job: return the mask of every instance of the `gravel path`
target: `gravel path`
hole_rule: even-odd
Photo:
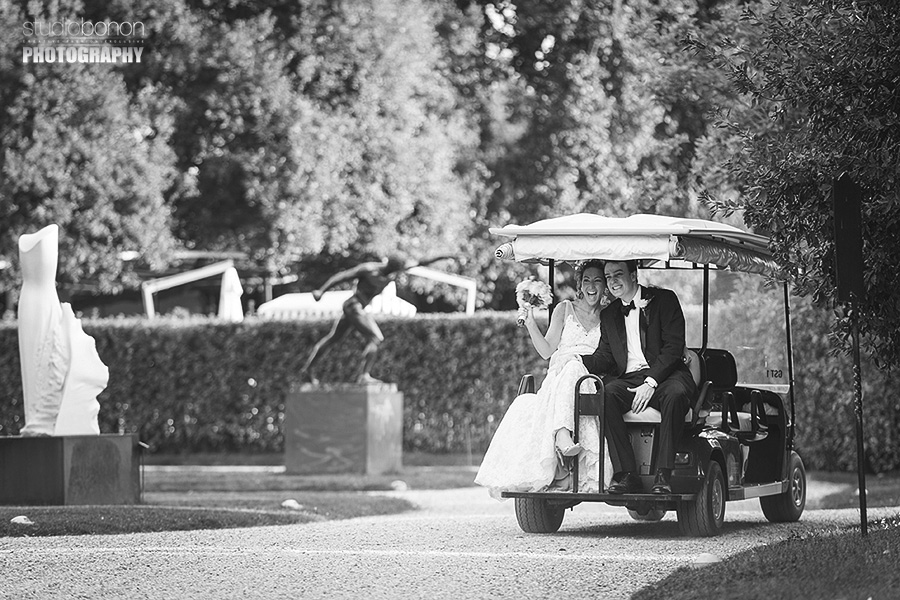
[[[596,598],[621,599],[679,567],[690,565],[703,552],[722,557],[833,523],[857,524],[857,510],[808,510],[799,524],[767,525],[755,500],[727,504],[725,533],[714,539],[680,538],[673,514],[656,524],[631,521],[624,509],[586,503],[567,513],[560,532],[554,535],[525,535],[517,526],[512,502],[495,502],[480,487],[454,490],[390,492],[418,504],[422,510],[398,515],[263,528],[58,538],[0,538],[0,598],[148,598],[168,600],[178,598],[391,598]],[[897,513],[895,509],[869,509],[870,519]],[[826,489],[809,489],[812,502]]]

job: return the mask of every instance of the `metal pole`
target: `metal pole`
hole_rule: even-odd
[[[150,319],[155,318],[155,310],[152,290],[144,282],[141,286],[143,304],[146,316]]]
[[[794,364],[792,348],[792,337],[791,316],[789,286],[786,281],[783,286],[785,315],[786,350],[787,354],[789,393],[791,416],[790,429],[788,433],[788,448],[793,451],[795,434],[795,383]]]
[[[862,536],[867,536],[867,515],[866,496],[864,447],[862,397],[860,359],[858,321],[856,301],[850,301],[850,314],[852,341],[853,373],[855,393],[855,404],[857,451],[858,459],[857,463],[859,492],[860,518],[861,532]]]
[[[705,264],[703,268],[703,297],[702,320],[702,334],[701,351],[707,349],[708,339],[709,317],[709,286],[710,282],[709,277],[709,265]]]
[[[555,291],[555,263],[554,259],[549,259],[548,263],[549,277],[549,284],[552,296],[552,299],[549,307],[548,308],[549,314],[548,312],[549,317],[552,317],[553,311],[558,301],[556,297]]]

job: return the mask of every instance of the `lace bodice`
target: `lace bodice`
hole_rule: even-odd
[[[601,335],[601,328],[599,323],[590,330],[586,330],[576,317],[571,306],[567,305],[564,310],[566,310],[566,315],[557,352],[573,353],[580,354],[592,354],[598,347]]]

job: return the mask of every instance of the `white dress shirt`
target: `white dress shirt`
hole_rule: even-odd
[[[644,369],[649,368],[649,365],[644,354],[641,346],[640,333],[640,310],[637,306],[641,299],[642,288],[639,286],[632,301],[635,303],[636,308],[632,309],[625,317],[626,339],[627,358],[626,365],[626,373],[630,373]]]

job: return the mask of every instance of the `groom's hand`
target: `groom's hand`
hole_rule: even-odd
[[[632,411],[636,414],[642,412],[647,407],[655,389],[645,382],[636,388],[626,388],[631,392],[635,393],[632,403]]]

